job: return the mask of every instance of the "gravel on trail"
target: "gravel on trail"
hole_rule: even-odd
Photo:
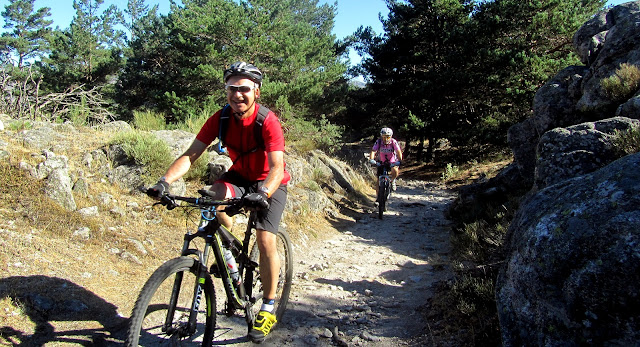
[[[294,281],[288,307],[282,320],[262,346],[410,346],[427,328],[419,308],[424,305],[433,294],[437,283],[454,277],[448,259],[450,251],[450,223],[444,216],[444,212],[455,197],[455,193],[439,183],[398,179],[398,188],[392,195],[383,219],[378,219],[377,211],[370,207],[342,227],[337,234],[301,247],[294,244]],[[243,317],[219,317],[214,345],[248,346],[253,344],[246,340],[246,326]]]

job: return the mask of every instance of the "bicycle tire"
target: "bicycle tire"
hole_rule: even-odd
[[[293,270],[293,256],[290,238],[287,232],[280,229],[277,235],[277,246],[280,259],[280,268],[276,293],[275,315],[278,322],[282,319],[287,305],[292,284]],[[256,299],[256,305],[252,308],[253,312],[253,316],[257,315],[262,303],[263,293],[263,288],[260,280],[259,267],[255,268],[252,274],[245,274],[245,280],[252,278],[252,294]],[[260,252],[255,241],[250,252],[250,260],[259,264]]]
[[[386,210],[386,198],[385,183],[385,179],[380,179],[379,183],[378,192],[378,210],[379,219],[383,219],[383,215]]]
[[[203,346],[211,346],[216,325],[215,293],[211,277],[205,268],[204,282],[202,288],[201,302],[196,324],[196,333],[189,335],[184,329],[187,320],[189,311],[193,301],[195,285],[197,278],[197,271],[202,265],[194,258],[184,256],[169,260],[160,266],[149,278],[142,289],[132,311],[125,343],[126,346],[173,346],[188,345],[192,346],[197,343]],[[176,277],[182,272],[182,278],[177,305],[172,323],[173,331],[168,333],[161,330],[166,318],[172,291]]]

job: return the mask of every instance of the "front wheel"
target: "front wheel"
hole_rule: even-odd
[[[293,270],[293,252],[290,238],[287,232],[280,229],[276,237],[276,244],[278,255],[280,262],[280,268],[277,274],[278,278],[277,282],[275,311],[275,315],[278,322],[281,320],[287,305],[292,284]],[[260,273],[259,266],[251,272],[247,272],[245,276],[245,283],[251,283],[251,294],[255,299],[255,304],[252,309],[252,316],[257,315],[262,303],[264,289]],[[254,242],[250,255],[250,260],[256,263],[260,264],[260,252],[257,243]]]
[[[185,257],[179,257],[166,262],[153,273],[142,289],[132,312],[125,346],[191,346],[196,345],[211,346],[215,328],[216,312],[215,307],[216,303],[214,287],[210,275],[195,258]],[[189,322],[192,305],[195,305],[195,321]],[[197,273],[201,273],[203,278],[197,279]]]
[[[386,210],[387,190],[388,185],[386,180],[382,178],[379,180],[378,195],[378,207],[379,219],[383,219],[383,214]]]

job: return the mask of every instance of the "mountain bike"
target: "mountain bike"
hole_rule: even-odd
[[[390,172],[392,167],[401,165],[399,161],[395,162],[382,162],[377,160],[375,166],[381,168],[380,173],[378,177],[378,192],[377,196],[378,206],[378,213],[379,219],[383,219],[383,214],[386,210],[386,203],[389,198],[391,194],[391,181]]]
[[[256,212],[250,212],[244,237],[242,241],[227,230],[218,220],[216,207],[222,206],[229,217],[243,212],[244,198],[233,198],[220,201],[212,199],[206,190],[199,190],[200,197],[182,197],[168,194],[161,197],[158,203],[170,210],[179,207],[200,212],[200,220],[196,232],[186,232],[180,256],[167,261],[154,271],[143,287],[134,306],[130,320],[125,346],[195,345],[211,346],[216,328],[216,293],[211,275],[221,279],[226,297],[225,307],[220,311],[230,318],[239,310],[243,310],[249,333],[262,301],[262,286],[259,268],[259,250],[254,236]],[[288,233],[280,229],[276,238],[281,267],[278,276],[276,305],[274,310],[278,323],[282,318],[288,301],[292,283],[293,269],[292,247]],[[210,268],[206,266],[212,252],[214,260]]]

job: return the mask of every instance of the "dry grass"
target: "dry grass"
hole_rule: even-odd
[[[7,151],[12,155],[0,162],[0,270],[0,334],[0,344],[38,343],[34,336],[53,334],[49,339],[60,342],[67,335],[81,334],[88,342],[98,336],[110,340],[109,330],[117,332],[123,317],[128,317],[138,293],[150,273],[162,262],[177,255],[182,244],[182,236],[190,219],[178,211],[169,212],[159,207],[150,207],[153,201],[142,195],[131,195],[84,168],[75,167],[73,163],[78,163],[88,148],[98,148],[108,141],[108,136],[90,131],[85,134],[81,131],[73,136],[76,140],[58,144],[56,154],[69,157],[71,174],[84,170],[89,181],[90,197],[106,192],[115,198],[106,206],[91,198],[75,197],[78,208],[98,206],[100,217],[84,217],[79,213],[66,211],[44,195],[44,182],[17,168],[20,161],[36,166],[42,159],[39,154],[23,148],[7,137],[2,139],[9,144]],[[46,313],[57,312],[57,308],[68,304],[70,300],[85,309],[68,311],[48,317],[37,308],[50,308]],[[79,228],[90,228],[90,237],[86,239],[73,235]],[[144,254],[137,249],[132,240],[143,242],[148,253]],[[126,252],[134,255],[140,260],[140,264],[123,257]],[[109,212],[115,207],[125,210],[125,215]],[[47,332],[53,325],[55,332]]]

